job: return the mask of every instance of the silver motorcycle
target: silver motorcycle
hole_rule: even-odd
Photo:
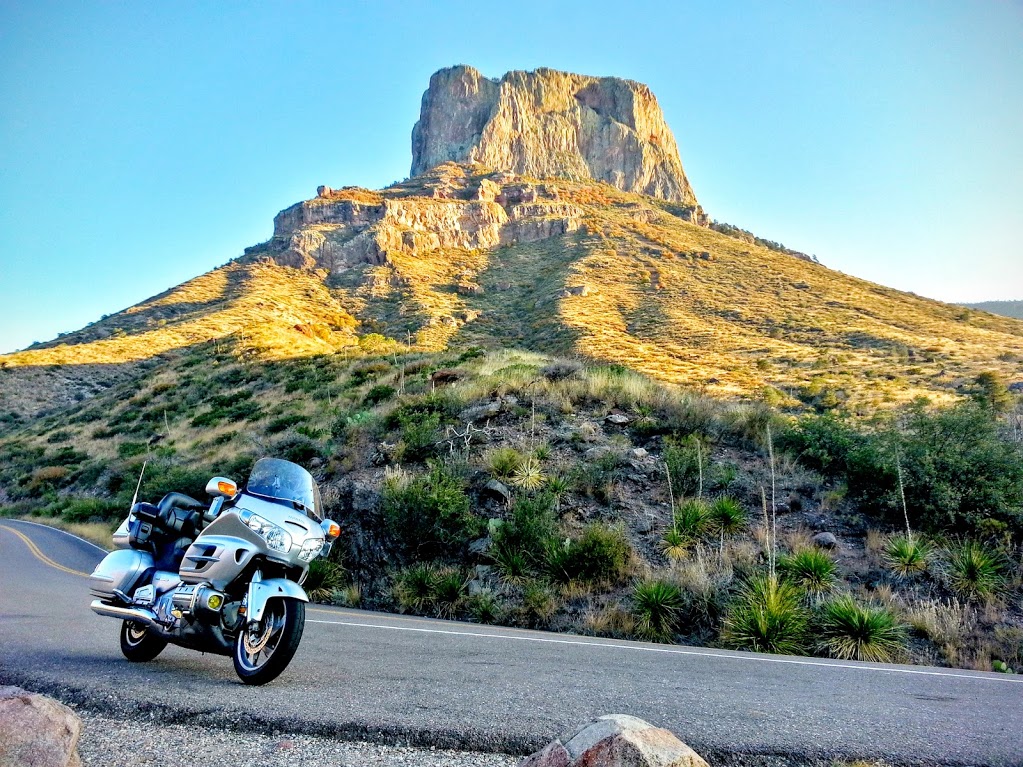
[[[206,652],[232,656],[236,672],[245,684],[261,685],[275,679],[293,659],[304,630],[306,594],[302,587],[312,561],[328,555],[341,530],[335,522],[322,519],[319,489],[309,472],[294,463],[265,457],[256,462],[243,492],[230,478],[214,477],[205,487],[213,502],[205,504],[181,493],[170,493],[157,504],[134,503],[127,518],[114,534],[115,550],[106,556],[91,575],[92,610],[101,615],[123,619],[119,645],[129,661],[144,662],[154,659],[169,643]]]

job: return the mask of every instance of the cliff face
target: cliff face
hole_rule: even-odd
[[[603,181],[621,189],[695,206],[697,199],[684,173],[675,139],[651,90],[643,84],[613,77],[595,78],[546,69],[507,73],[499,81],[488,79],[471,67],[459,66],[435,72],[422,99],[421,117],[412,131],[413,177],[447,161],[468,162],[536,178],[562,178]]]

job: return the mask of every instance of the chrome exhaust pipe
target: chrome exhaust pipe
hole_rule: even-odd
[[[152,611],[143,608],[135,607],[126,607],[107,604],[99,600],[94,600],[90,606],[93,611],[100,615],[104,616],[136,621],[147,626],[155,626],[159,628],[157,617]]]

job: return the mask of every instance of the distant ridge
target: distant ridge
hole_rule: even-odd
[[[963,306],[973,309],[981,310],[1008,317],[1019,319],[1023,319],[1023,300],[1011,300],[1009,301],[990,301],[974,303],[964,303]]]

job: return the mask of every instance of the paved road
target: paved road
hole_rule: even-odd
[[[129,664],[118,649],[119,622],[90,612],[86,575],[103,554],[99,549],[56,530],[5,519],[0,522],[0,682],[18,683],[110,712],[128,715],[154,711],[174,721],[240,729],[276,728],[285,731],[525,753],[591,716],[615,712],[630,713],[672,730],[700,752],[713,756],[739,753],[882,759],[905,764],[1023,765],[1023,677],[919,667],[846,663],[597,639],[323,607],[310,608],[304,638],[296,658],[281,679],[263,688],[239,684],[229,659],[170,647],[152,664]]]

